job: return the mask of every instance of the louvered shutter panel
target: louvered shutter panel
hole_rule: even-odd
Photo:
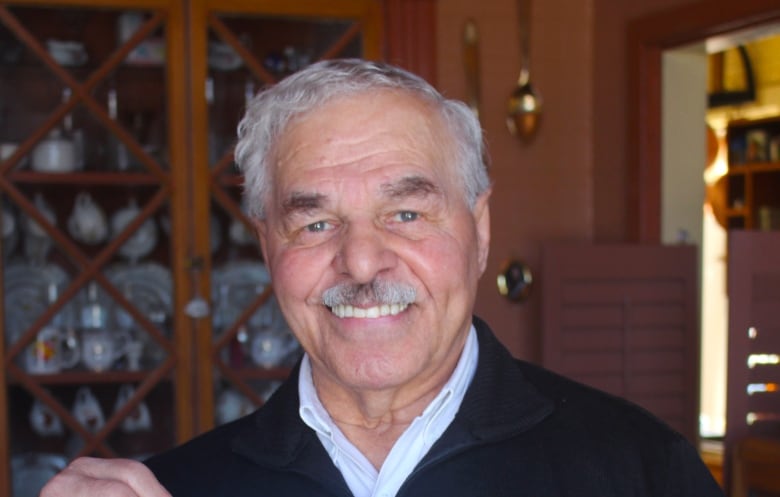
[[[637,403],[655,414],[694,442],[698,433],[699,323],[698,310],[697,249],[692,246],[667,246],[600,244],[552,244],[544,247],[541,281],[543,304],[542,328],[543,365],[574,379]]]
[[[727,457],[736,442],[747,436],[766,436],[780,438],[780,365],[777,360],[780,355],[780,232],[731,231],[729,235],[728,266],[729,324],[726,448]]]

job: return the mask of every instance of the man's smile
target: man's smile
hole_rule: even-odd
[[[333,314],[340,318],[375,318],[396,315],[405,310],[410,305],[406,303],[398,304],[385,304],[364,308],[342,304],[336,305],[330,308]]]

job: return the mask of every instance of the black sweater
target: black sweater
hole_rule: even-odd
[[[590,388],[528,363],[512,358],[484,323],[475,317],[479,343],[478,369],[455,419],[401,487],[397,497],[490,497],[513,496],[630,497],[723,496],[721,491],[692,445],[649,413],[624,400]],[[351,497],[350,491],[314,433],[298,416],[297,369],[265,406],[252,414],[211,431],[179,447],[147,460],[147,464],[174,497],[248,497],[252,496]]]

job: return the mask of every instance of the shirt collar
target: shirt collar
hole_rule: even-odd
[[[426,443],[431,444],[441,435],[442,430],[430,429],[445,410],[453,414],[448,416],[447,425],[457,411],[476,370],[478,359],[478,342],[475,329],[472,324],[459,360],[451,376],[437,395],[424,410],[420,416],[425,422],[426,427],[425,431]],[[304,423],[311,428],[321,436],[332,439],[334,431],[337,427],[320,401],[315,389],[311,373],[311,365],[308,354],[304,354],[301,364],[298,383],[300,404],[299,414]],[[447,408],[451,402],[457,402],[453,407]]]

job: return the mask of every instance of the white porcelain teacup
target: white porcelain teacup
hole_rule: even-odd
[[[50,374],[57,373],[63,369],[75,366],[79,359],[80,353],[78,347],[66,347],[65,343],[68,338],[67,334],[59,328],[47,326],[41,329],[25,351],[24,360],[25,369],[29,372],[35,374]]]
[[[129,334],[122,330],[98,329],[86,329],[82,331],[81,342],[81,358],[84,365],[89,369],[96,372],[102,372],[110,369],[116,361],[127,353],[127,345],[130,340]]]
[[[101,208],[92,198],[89,193],[84,191],[79,193],[76,197],[74,204],[73,210],[68,220],[68,229],[73,238],[84,243],[91,244],[101,243],[107,238],[109,229],[108,222],[105,212]]]
[[[64,434],[62,421],[52,408],[36,397],[29,415],[30,424],[35,432],[42,436],[55,436]]]
[[[97,399],[89,387],[83,386],[77,390],[72,412],[73,416],[79,421],[79,423],[93,433],[101,429],[105,423],[105,417],[102,409]]]
[[[121,428],[127,432],[146,431],[152,428],[152,422],[149,408],[144,401],[140,401],[136,406],[121,422]],[[133,385],[129,384],[124,384],[120,387],[115,406],[115,411],[120,410],[135,394],[135,389]]]

